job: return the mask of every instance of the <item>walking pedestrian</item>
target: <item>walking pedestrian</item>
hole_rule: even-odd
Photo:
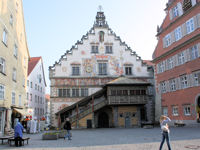
[[[162,115],[160,118],[160,124],[162,132],[162,139],[159,150],[162,150],[162,147],[164,143],[165,139],[166,139],[167,144],[168,148],[168,150],[171,150],[170,142],[169,131],[170,133],[169,128],[168,122],[172,121],[171,120],[169,117]]]
[[[71,124],[69,120],[69,118],[67,118],[65,123],[64,128],[65,129],[67,130],[67,133],[64,137],[64,141],[66,137],[67,138],[69,139],[67,140],[71,140]]]
[[[17,146],[15,147],[22,146],[22,142],[23,130],[24,128],[23,127],[19,121],[20,120],[18,120],[14,129],[15,146]]]

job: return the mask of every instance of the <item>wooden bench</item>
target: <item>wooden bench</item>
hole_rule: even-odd
[[[24,141],[27,141],[27,145],[30,138],[28,137],[24,137],[26,138],[22,138],[22,146],[24,146]],[[8,141],[9,145],[12,146],[12,142],[13,142],[15,143],[15,139],[13,138],[9,138]]]
[[[3,136],[5,137],[0,137],[1,142],[2,140],[2,146],[5,139],[6,140],[8,141],[9,138],[14,138],[11,136]]]

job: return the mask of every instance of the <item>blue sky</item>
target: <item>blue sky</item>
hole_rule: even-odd
[[[47,85],[46,92],[49,93],[49,84],[50,86],[48,67],[53,65],[55,61],[58,61],[63,54],[75,44],[76,41],[81,39],[82,35],[86,34],[93,25],[98,8],[99,5],[102,5],[109,27],[124,41],[144,60],[151,60],[153,52],[157,43],[156,34],[157,25],[161,24],[165,16],[164,10],[167,2],[167,0],[23,0],[24,14],[27,38],[30,55],[32,57],[42,56],[43,60]]]

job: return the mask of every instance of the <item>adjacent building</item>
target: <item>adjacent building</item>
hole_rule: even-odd
[[[23,11],[22,0],[1,0],[0,3],[0,44],[0,135],[3,134],[5,127],[9,128],[14,126],[14,119],[20,117],[24,111],[24,106],[26,98],[26,85],[28,65],[29,53],[27,44],[25,28],[24,21],[24,16]]]
[[[45,107],[46,103],[45,94],[45,90],[46,84],[44,71],[42,57],[31,57],[28,64],[28,70],[27,87],[26,104],[28,111],[32,116],[34,118],[40,120],[44,117],[45,117]]]
[[[161,26],[157,28],[157,33],[158,43],[153,54],[153,62],[155,65],[155,76],[157,97],[156,98],[156,112],[158,117],[160,113],[161,114],[167,115],[174,121],[182,121],[187,124],[191,124],[199,121],[200,115],[200,0],[169,0],[167,4],[165,9],[166,15]]]
[[[137,105],[141,105],[140,112],[142,109],[143,114],[148,114],[145,119],[146,115],[142,115],[144,121],[154,122],[154,118],[154,95],[154,76],[153,68],[145,63],[126,43],[122,41],[120,37],[116,35],[108,25],[105,18],[104,12],[101,11],[97,12],[95,23],[92,28],[79,40],[72,46],[70,50],[67,50],[56,63],[49,67],[50,88],[51,118],[51,125],[55,126],[59,126],[63,119],[73,114],[64,113],[68,106],[79,104],[79,101],[85,98],[92,102],[91,95],[100,92],[100,97],[103,96],[101,92],[104,86],[109,82],[122,76],[123,76],[132,80],[141,80],[149,85],[143,89],[137,88],[132,85],[132,90],[138,90],[138,92],[131,93],[125,86],[124,92],[119,89],[116,95],[119,99],[123,95],[127,96],[131,94],[140,95],[147,95],[144,103],[143,97],[138,97],[137,103],[133,104],[128,102],[127,105],[135,105],[134,110],[138,109]],[[130,117],[133,113],[132,108],[131,110],[127,109],[124,113],[123,119]],[[104,116],[111,116],[113,111],[110,111],[113,107],[109,107],[109,111],[103,111],[107,114]],[[115,108],[115,115],[120,115],[118,107]],[[95,100],[95,102],[101,102],[101,100]],[[77,105],[77,113],[80,111]],[[82,106],[81,111],[85,111]],[[77,128],[80,123],[76,123]],[[61,112],[62,113],[61,118],[59,117]],[[94,116],[94,112],[90,114]],[[76,121],[79,121],[78,117]],[[59,114],[55,115],[55,113]]]
[[[50,96],[51,95],[47,94],[45,96],[45,120],[46,118],[45,123],[48,125],[50,125]]]

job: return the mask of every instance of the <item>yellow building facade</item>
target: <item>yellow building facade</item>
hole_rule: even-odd
[[[19,117],[18,113],[24,111],[26,107],[26,85],[28,65],[29,54],[26,37],[24,18],[22,0],[0,0],[0,59],[0,135],[4,133],[5,128],[9,129],[14,126],[14,121],[15,117]],[[17,113],[17,109],[19,112]]]

